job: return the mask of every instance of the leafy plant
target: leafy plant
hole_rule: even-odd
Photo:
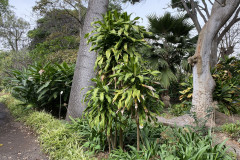
[[[105,132],[99,132],[99,131],[98,127],[91,127],[89,122],[90,122],[89,120],[83,118],[79,118],[75,119],[71,119],[71,123],[66,126],[74,132],[77,132],[78,136],[82,137],[82,141],[81,142],[84,149],[89,155],[93,155],[95,153],[100,152],[105,150],[106,146],[106,136]]]
[[[128,146],[129,152],[124,152],[121,150],[116,150],[110,154],[110,159],[121,159],[121,156],[127,159],[132,159],[153,160],[157,159],[166,160],[190,160],[188,159],[195,160],[207,160],[222,159],[231,160],[234,158],[229,154],[227,153],[227,149],[224,145],[225,142],[213,146],[213,142],[211,133],[210,129],[206,136],[199,135],[199,134],[193,131],[189,128],[177,128],[163,127],[161,132],[161,136],[160,140],[158,139],[152,139],[145,137],[139,151],[137,149],[134,145]]]
[[[56,115],[57,111],[59,110],[60,96],[62,97],[61,105],[64,106],[64,104],[68,103],[69,93],[70,93],[71,85],[74,69],[74,65],[68,65],[64,63],[60,65],[58,64],[52,64],[42,65],[37,63],[34,65],[32,65],[22,71],[20,70],[16,70],[12,71],[12,77],[10,77],[6,80],[11,82],[9,86],[7,86],[11,88],[11,92],[14,97],[22,101],[26,106],[31,107],[35,107],[38,109],[44,109],[51,112]],[[62,108],[64,112],[67,108]],[[63,93],[62,96],[61,92]]]
[[[184,82],[180,83],[180,84],[184,90],[179,92],[182,94],[179,98],[180,101],[191,101],[192,97],[193,89],[193,79],[192,75],[190,76],[186,79],[186,82]]]
[[[239,76],[240,70],[240,60],[239,60],[235,58],[234,57],[230,58],[225,57],[225,59],[222,59],[218,65],[217,63],[217,65],[213,71],[213,75],[215,82],[216,80],[216,85],[215,90],[213,95],[215,100],[219,101],[219,107],[220,111],[224,112],[225,114],[240,113],[239,107],[240,103],[240,74]]]
[[[141,26],[136,25],[138,18],[131,20],[129,15],[126,12],[121,14],[116,11],[114,12],[109,12],[103,17],[103,21],[94,22],[96,30],[86,35],[88,37],[93,33],[97,33],[89,38],[88,42],[92,44],[91,50],[95,50],[98,54],[94,69],[98,68],[98,73],[97,78],[92,80],[97,84],[94,88],[87,93],[85,101],[88,101],[88,106],[86,110],[86,115],[90,120],[91,126],[96,125],[98,126],[100,131],[105,130],[108,138],[109,153],[111,150],[111,144],[116,147],[117,130],[120,130],[119,140],[120,138],[120,145],[123,149],[122,134],[122,130],[124,129],[125,119],[130,117],[136,119],[137,129],[137,141],[138,151],[140,140],[139,125],[143,125],[143,121],[148,115],[148,119],[154,119],[151,113],[158,110],[153,108],[147,108],[145,101],[149,97],[153,97],[158,100],[158,95],[154,93],[155,89],[149,85],[151,82],[149,76],[154,76],[161,73],[158,71],[145,70],[145,68],[141,67],[142,61],[141,57],[136,48],[140,46],[147,45],[146,41],[144,39],[144,34],[147,34],[146,30]],[[111,135],[115,129],[115,138]]]

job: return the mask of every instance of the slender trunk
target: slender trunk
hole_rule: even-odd
[[[110,136],[107,136],[108,145],[109,149],[109,155],[111,152],[111,143]]]
[[[114,136],[112,134],[112,129],[110,129],[110,136],[111,140],[110,138],[112,147],[114,150],[115,148],[114,145],[115,147],[114,140],[115,139]]]
[[[15,52],[18,53],[18,41],[16,37],[15,42]]]
[[[91,79],[95,77],[95,73],[93,67],[97,56],[95,52],[89,52],[89,51],[91,44],[87,45],[86,38],[85,40],[84,35],[92,31],[94,29],[91,25],[92,22],[97,20],[97,19],[101,20],[102,18],[102,14],[106,13],[109,0],[89,0],[87,12],[86,16],[84,20],[84,24],[82,29],[81,34],[80,46],[77,59],[76,66],[74,74],[72,86],[70,96],[66,120],[69,120],[69,116],[74,117],[72,118],[81,117],[86,107],[86,104],[84,104],[83,100],[85,93],[90,89],[87,87],[94,85],[91,81]]]
[[[117,135],[118,130],[116,126],[115,128],[115,132],[114,143],[114,149],[116,149],[117,145],[117,139],[118,133]]]
[[[136,117],[135,121],[136,119],[137,131],[137,151],[141,150],[140,149],[140,134],[139,121],[138,111],[136,107],[135,112],[136,116],[135,119]]]
[[[212,95],[215,85],[215,83],[211,75],[210,70],[210,66],[212,62],[211,57],[211,51],[215,38],[219,31],[235,11],[239,5],[239,0],[228,0],[223,8],[219,3],[215,2],[213,6],[211,15],[208,21],[204,26],[199,35],[196,51],[194,56],[189,58],[189,63],[194,64],[193,71],[193,96],[192,103],[193,107],[191,110],[197,114],[197,118],[206,118],[208,113],[207,112],[212,105],[213,100]]]
[[[120,146],[122,150],[124,149],[123,138],[123,131],[121,127],[120,129],[120,134],[119,132],[120,136],[119,134],[119,140]]]
[[[136,121],[137,127],[137,151],[141,150],[140,149],[140,131],[139,124],[139,120],[137,117]]]

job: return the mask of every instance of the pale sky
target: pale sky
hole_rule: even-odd
[[[170,9],[165,9],[168,8],[168,4],[170,3],[170,0],[144,0],[143,2],[135,4],[136,5],[127,4],[123,6],[124,11],[126,11],[129,13],[133,13],[133,17],[139,16],[139,17],[143,18],[143,21],[140,21],[141,25],[147,26],[148,21],[147,20],[146,16],[151,14],[155,13],[158,15],[162,15],[167,11],[174,12],[174,11]],[[37,18],[37,16],[32,12],[32,8],[35,4],[35,1],[37,0],[9,0],[10,4],[10,5],[14,6],[15,9],[13,10],[15,11],[17,16],[21,17],[30,22],[32,28],[33,27]]]

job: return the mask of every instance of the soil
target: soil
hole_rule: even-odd
[[[46,155],[41,152],[39,144],[36,137],[32,131],[21,123],[19,122],[14,121],[13,117],[10,114],[8,110],[4,105],[0,103],[0,159],[3,160],[47,160],[49,159]]]

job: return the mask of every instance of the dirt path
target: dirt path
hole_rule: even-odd
[[[39,146],[36,138],[32,132],[22,124],[14,121],[6,107],[2,104],[0,104],[0,160],[48,160],[47,156],[41,153],[40,148]]]

